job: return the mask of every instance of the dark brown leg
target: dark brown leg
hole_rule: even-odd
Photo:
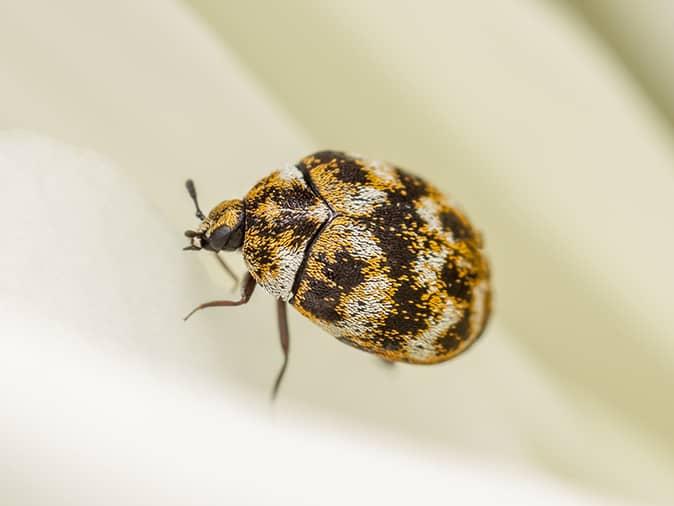
[[[218,253],[214,253],[215,256],[220,264],[230,277],[233,279],[234,283],[234,288],[238,285],[239,281],[238,277],[236,274],[226,263],[220,256]]]
[[[200,305],[193,309],[184,319],[185,321],[189,318],[196,312],[202,309],[210,307],[228,307],[244,305],[249,301],[256,285],[254,278],[248,272],[244,279],[241,297],[238,301],[224,300],[220,300],[208,302]]]
[[[274,385],[272,393],[272,399],[276,398],[278,391],[288,363],[289,341],[289,333],[287,319],[287,312],[286,303],[279,299],[277,302],[277,310],[280,339],[282,349],[284,357],[283,363]]]

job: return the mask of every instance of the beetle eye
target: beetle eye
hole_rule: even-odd
[[[209,246],[215,251],[219,251],[223,249],[227,243],[230,237],[231,233],[231,228],[227,226],[221,226],[212,233],[208,239]]]

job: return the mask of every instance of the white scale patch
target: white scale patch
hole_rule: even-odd
[[[439,252],[434,252],[432,251],[419,257],[412,266],[415,273],[417,273],[419,282],[427,286],[436,282],[442,269],[446,262],[448,255],[448,250],[443,246]]]
[[[376,258],[381,258],[383,255],[383,251],[377,243],[372,233],[363,226],[358,226],[356,222],[339,219],[339,222],[333,222],[334,232],[338,231],[343,237],[348,238],[348,242],[350,246],[350,252],[354,257],[365,260]]]
[[[438,203],[433,199],[429,197],[424,197],[418,200],[420,205],[416,210],[416,211],[419,216],[428,226],[429,230],[435,232],[444,236],[448,242],[454,242],[453,234],[450,231],[444,230],[439,216],[440,208]]]
[[[258,280],[259,284],[273,296],[287,302],[292,298],[292,288],[296,274],[302,262],[304,255],[304,250],[298,251],[285,248],[279,250],[279,272],[273,276],[269,276]],[[248,270],[253,270],[249,264]]]
[[[313,208],[309,210],[304,210],[304,213],[306,216],[310,216],[318,220],[322,223],[326,221],[331,217],[331,213],[329,209],[324,205],[320,205]]]
[[[409,356],[420,361],[428,361],[435,357],[436,353],[435,344],[438,339],[445,336],[451,327],[460,321],[462,315],[461,311],[457,310],[450,299],[448,299],[441,318],[433,324],[426,330],[408,343],[407,350]]]
[[[397,175],[393,167],[389,164],[383,161],[375,160],[370,163],[369,167],[374,175],[382,181],[386,183],[394,184],[398,183]]]
[[[375,295],[387,293],[390,287],[390,280],[385,276],[377,276],[377,277],[364,281],[358,289],[364,296],[362,297],[352,296],[348,302],[341,307],[347,315],[343,324],[337,324],[334,326],[339,328],[339,334],[342,338],[348,336],[356,339],[366,337],[370,329],[371,322],[375,321],[383,315],[389,313],[392,308],[392,303],[388,301],[382,296],[375,299]],[[363,304],[364,299],[368,302]]]
[[[280,179],[285,180],[303,179],[303,176],[300,170],[295,166],[291,164],[287,164],[284,168],[279,171],[279,175]]]
[[[460,321],[462,313],[454,307],[452,301],[448,298],[441,318],[431,324],[429,328],[410,341],[407,347],[408,354],[413,358],[422,361],[432,360],[436,353],[435,344],[437,340],[445,335],[453,325]],[[414,263],[413,268],[419,277],[419,281],[427,286],[432,286],[438,281],[441,271],[447,260],[448,252],[446,248],[442,248],[440,252],[430,252],[422,256]]]
[[[384,204],[387,200],[387,194],[383,191],[369,187],[361,187],[356,194],[347,196],[344,200],[342,204],[349,213],[356,215],[366,214],[371,211],[374,206]]]

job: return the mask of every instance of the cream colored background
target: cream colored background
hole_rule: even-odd
[[[4,307],[20,307],[42,292],[62,304],[45,303],[40,314],[77,329],[93,292],[117,308],[125,293],[137,293],[133,310],[114,314],[113,334],[96,337],[97,313],[93,308],[81,341],[94,356],[115,352],[140,362],[141,370],[159,367],[189,382],[207,380],[215,392],[239,388],[250,402],[263,404],[250,414],[265,419],[273,412],[310,420],[327,433],[385,433],[393,442],[458,463],[476,461],[530,476],[530,472],[591,495],[670,504],[674,498],[673,330],[671,286],[674,281],[674,153],[671,129],[673,76],[667,3],[502,1],[452,2],[162,2],[4,1],[0,1],[0,127],[34,132],[98,153],[107,169],[92,172],[81,187],[104,190],[106,173],[123,173],[113,196],[138,195],[132,204],[114,197],[102,204],[90,194],[82,213],[96,207],[117,227],[114,242],[134,241],[96,263],[86,234],[111,247],[95,224],[82,221],[82,263],[72,264],[72,276],[57,277],[48,265],[66,256],[67,229],[36,249],[16,216],[22,198],[12,189],[11,158],[6,154],[3,216],[10,241],[23,247],[4,252]],[[346,149],[394,161],[431,180],[459,200],[485,234],[493,266],[496,296],[495,318],[481,343],[465,357],[436,368],[399,367],[392,371],[331,339],[292,313],[292,363],[278,404],[271,408],[264,403],[280,360],[271,300],[260,291],[249,308],[204,314],[186,326],[178,319],[193,304],[226,292],[228,283],[206,258],[180,252],[182,230],[195,223],[182,183],[187,176],[196,179],[203,207],[240,195],[267,171],[320,147]],[[31,436],[18,416],[5,429],[13,457],[2,463],[16,484],[34,477],[42,459],[18,439]],[[37,156],[34,169],[48,174],[55,193],[72,196],[78,173],[50,167],[49,157]],[[6,409],[20,406],[19,379],[39,382],[40,372],[27,367],[6,374]],[[18,364],[11,353],[23,347],[19,323],[4,332],[5,361]],[[26,417],[60,418],[36,398]],[[114,290],[76,281],[78,275],[110,281]],[[66,491],[77,489],[77,474],[62,473]],[[37,349],[53,350],[48,331],[34,342]],[[5,149],[25,141],[21,134],[6,134]],[[45,203],[24,184],[35,210]],[[36,273],[19,256],[47,265]],[[17,486],[17,503],[31,503]],[[74,204],[68,198],[55,204],[69,210]],[[96,381],[96,375],[83,371],[81,381]],[[141,305],[152,304],[157,292],[150,319]],[[131,404],[119,400],[120,418]],[[66,446],[76,452],[80,444],[75,437]],[[68,163],[84,172],[87,164]]]

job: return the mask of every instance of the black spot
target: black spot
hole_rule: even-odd
[[[345,157],[337,159],[338,168],[335,176],[340,180],[347,183],[359,184],[363,184],[367,182],[367,173],[363,167],[356,163],[355,159],[348,157]]]
[[[463,301],[470,302],[472,298],[471,288],[475,278],[475,274],[467,274],[461,275],[456,263],[451,257],[443,267],[441,274],[441,279],[443,279],[447,285],[447,293],[451,296],[455,297]]]
[[[467,339],[469,337],[470,329],[470,312],[466,309],[464,312],[463,318],[456,324],[452,328],[458,339],[463,340]]]
[[[390,274],[393,278],[398,279],[407,274],[413,275],[411,267],[418,258],[419,254],[419,250],[415,242],[413,237],[407,237],[405,236],[399,237],[393,234],[382,234],[380,237],[380,244],[386,253],[386,264],[390,270]],[[416,239],[420,239],[417,235]]]
[[[418,308],[412,308],[412,311],[401,311],[399,315],[391,316],[387,317],[386,324],[385,323],[387,329],[395,329],[403,336],[408,337],[417,335],[428,327],[427,323],[424,321],[423,312]]]
[[[385,328],[398,331],[403,336],[411,336],[416,335],[427,328],[427,320],[428,316],[427,312],[416,306],[420,300],[420,294],[418,290],[408,282],[403,281],[393,297],[397,314],[392,313],[388,315],[385,321]]]
[[[357,286],[364,282],[365,278],[363,270],[366,265],[364,261],[353,257],[350,253],[340,250],[335,255],[335,263],[328,263],[325,257],[319,259],[324,265],[323,272],[328,279],[332,280],[342,289],[345,294],[350,292]]]
[[[473,234],[472,231],[454,211],[442,211],[439,217],[444,230],[450,231],[456,240],[469,239],[473,238]]]
[[[337,288],[332,287],[319,280],[308,278],[306,282],[308,283],[308,288],[305,292],[299,304],[302,308],[324,321],[331,322],[341,321],[342,317],[336,312],[336,307],[339,302],[341,291]],[[292,302],[297,304],[297,301]]]
[[[300,209],[305,209],[318,203],[315,195],[305,186],[294,185],[281,191],[272,196],[281,208],[295,210]]]
[[[460,321],[450,328],[446,335],[438,339],[437,344],[443,349],[444,353],[450,353],[459,347],[463,341],[464,341],[469,337],[470,327],[469,311],[465,310],[462,318]]]
[[[428,186],[426,182],[417,177],[407,173],[403,170],[397,168],[400,180],[404,187],[406,193],[405,198],[411,202],[428,195]]]
[[[385,261],[390,270],[391,277],[398,278],[406,273],[410,265],[417,258],[420,251],[428,247],[431,237],[422,236],[418,231],[424,224],[420,217],[416,215],[414,201],[428,194],[427,186],[424,181],[397,168],[400,180],[403,186],[403,190],[393,190],[387,192],[388,201],[386,205],[375,207],[369,217],[363,219],[368,225],[369,229],[377,239],[386,256]]]
[[[335,151],[321,151],[310,155],[313,159],[309,165],[300,160],[298,166],[303,173],[310,173],[310,169],[319,165],[334,163],[335,167],[331,169],[336,179],[346,183],[363,184],[367,183],[367,171],[358,163],[356,158],[350,156],[343,152]]]
[[[360,219],[366,224],[368,229],[375,237],[385,256],[383,260],[390,270],[390,275],[394,278],[398,278],[406,273],[409,267],[417,257],[416,242],[419,238],[418,234],[409,233],[417,227],[414,223],[417,218],[415,214],[411,212],[411,205],[407,202],[391,202],[391,205],[381,206],[374,208],[373,213],[370,217]],[[402,234],[405,229],[409,234]]]

